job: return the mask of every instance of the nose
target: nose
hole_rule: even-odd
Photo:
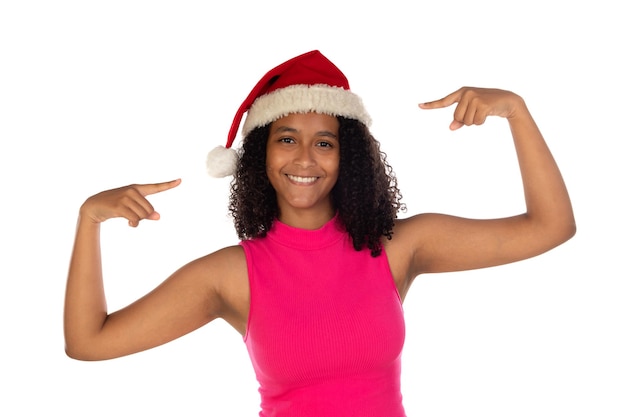
[[[295,156],[294,160],[294,164],[304,168],[310,167],[316,165],[315,156],[313,150],[308,146],[300,146]]]

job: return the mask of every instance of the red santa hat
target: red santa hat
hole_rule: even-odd
[[[336,66],[318,51],[314,50],[291,59],[279,65],[263,76],[240,106],[232,123],[225,146],[219,146],[210,152],[207,159],[207,169],[210,176],[221,177],[233,175],[236,169],[237,153],[232,147],[244,114],[248,113],[242,128],[243,138],[254,129],[268,124],[291,113],[301,113],[314,112],[336,116],[342,116],[358,120],[369,126],[371,122],[370,118],[359,96],[351,92],[347,78]]]

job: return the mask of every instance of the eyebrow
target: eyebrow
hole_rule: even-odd
[[[270,134],[291,133],[297,133],[300,132],[296,129],[292,127],[286,126],[279,126]],[[334,133],[330,131],[324,130],[321,131],[319,131],[314,135],[319,136],[330,137],[336,139],[339,137]]]
[[[297,129],[286,126],[278,126],[272,133],[272,134],[281,133],[294,133],[298,132]]]

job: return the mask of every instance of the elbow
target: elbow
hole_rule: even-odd
[[[574,237],[577,231],[577,227],[575,221],[572,219],[571,223],[568,226],[564,234],[564,238],[563,243],[569,240]]]
[[[563,239],[562,243],[567,241],[574,237],[577,231],[577,227],[574,212],[570,202],[567,208],[563,213],[561,224],[562,226],[562,233]]]
[[[530,241],[536,243],[536,245],[529,245],[534,248],[532,256],[535,256],[551,250],[563,244],[575,236],[577,229],[576,223],[573,216],[568,216],[567,218],[563,217],[546,219],[535,219],[529,218],[532,225],[531,230]]]
[[[105,347],[104,341],[97,332],[88,332],[79,327],[66,322],[64,326],[64,350],[67,357],[81,361],[97,361],[107,359],[107,350]]]
[[[89,361],[94,359],[90,359],[89,355],[73,346],[66,344],[65,349],[65,354],[70,358],[75,360],[84,361]]]
[[[95,361],[104,360],[108,358],[101,355],[88,344],[80,343],[70,343],[66,341],[65,348],[65,353],[69,358],[80,361]]]
[[[65,334],[64,343],[65,341],[64,349],[66,356],[72,359],[79,360],[86,360],[85,344],[80,342],[80,338],[75,337],[69,332],[65,328]]]
[[[65,351],[66,355],[71,359],[81,361],[88,362],[101,361],[109,358],[104,357],[100,357],[90,354],[87,352],[83,352],[72,350],[66,348]]]
[[[562,228],[563,238],[563,243],[574,237],[577,231],[577,227],[575,219],[573,212],[570,211],[570,214],[564,219]]]
[[[559,222],[558,226],[553,233],[554,239],[555,244],[552,246],[556,247],[566,242],[575,236],[577,229],[576,223],[572,215],[568,220]]]
[[[568,240],[574,237],[577,231],[577,228],[575,220],[572,217],[572,220],[569,226],[569,233],[566,240]]]
[[[66,348],[65,351],[66,356],[71,359],[78,360],[84,360],[81,355],[77,354],[76,352],[70,349]]]

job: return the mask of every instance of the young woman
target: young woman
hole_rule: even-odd
[[[316,50],[294,58],[269,71],[253,89],[236,114],[224,152],[229,152],[245,112],[243,148],[224,164],[212,152],[209,168],[220,175],[234,174],[229,205],[241,244],[216,251],[182,267],[150,293],[123,309],[108,313],[104,294],[99,242],[100,224],[110,218],[123,217],[135,228],[143,219],[158,220],[159,216],[146,197],[178,186],[181,180],[154,184],[132,185],[99,193],[87,199],[81,207],[67,285],[64,322],[67,355],[80,360],[101,360],[132,354],[168,342],[221,317],[242,334],[260,385],[262,416],[346,416],[404,416],[400,384],[400,356],[404,340],[402,303],[413,280],[420,274],[474,269],[504,264],[536,256],[570,239],[576,231],[569,197],[558,168],[523,100],[509,91],[464,87],[441,99],[420,105],[425,110],[456,105],[450,129],[482,124],[489,115],[507,118],[519,160],[527,211],[514,217],[487,220],[474,220],[438,214],[420,214],[403,219],[396,218],[401,205],[395,177],[368,128],[369,117],[358,97],[351,92],[344,74]]]

